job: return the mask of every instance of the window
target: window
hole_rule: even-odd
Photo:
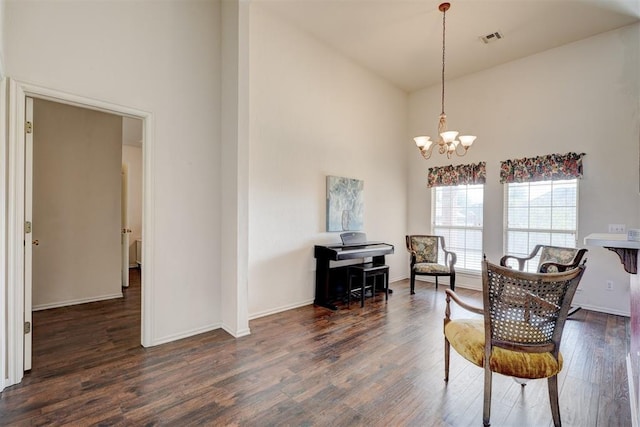
[[[536,244],[570,247],[576,247],[577,229],[577,201],[578,187],[577,178],[568,180],[554,180],[518,183],[508,183],[505,187],[505,252],[512,255],[523,256],[529,255]],[[538,257],[527,262],[526,271],[534,272],[538,264]]]
[[[462,185],[439,187],[432,187],[432,216],[433,220],[432,229],[433,234],[444,236],[446,248],[456,253],[457,258],[456,268],[481,272],[483,224],[483,199],[484,185],[480,184],[472,185]],[[439,262],[443,263],[443,257],[441,253]]]

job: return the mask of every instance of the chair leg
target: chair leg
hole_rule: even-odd
[[[376,292],[377,284],[378,278],[377,280],[378,274],[374,274],[372,280],[371,292],[372,294],[372,301],[375,301]]]
[[[450,277],[450,289],[453,291],[455,291],[455,273],[452,273]]]
[[[351,296],[352,288],[352,277],[354,277],[350,274],[349,275],[348,284],[347,301],[347,305],[349,309],[350,307]]]
[[[410,279],[410,294],[415,294],[415,273],[412,268]]]
[[[485,364],[484,387],[484,397],[483,420],[483,426],[490,426],[490,408],[491,404],[492,382],[492,373],[489,367],[489,362],[485,360]]]
[[[449,371],[450,351],[450,344],[448,340],[445,335],[444,341],[445,339],[445,344],[444,348],[445,352],[444,354],[445,370],[445,376],[444,381],[448,383],[449,375]]]
[[[389,291],[389,278],[387,273],[385,272],[383,277],[384,281],[385,291],[385,301],[389,300],[388,299]]]
[[[548,378],[549,399],[550,401],[552,416],[555,427],[561,427],[560,411],[558,399],[558,390],[557,375]]]
[[[435,276],[435,288],[437,291],[438,287],[438,276]]]

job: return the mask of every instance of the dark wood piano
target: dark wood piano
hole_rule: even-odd
[[[316,284],[314,304],[334,310],[338,310],[334,301],[342,295],[346,289],[345,285],[346,281],[346,266],[331,268],[331,261],[338,261],[372,257],[375,264],[385,264],[385,255],[394,253],[394,246],[390,244],[379,242],[360,242],[362,243],[342,244],[338,244],[325,246],[321,245],[315,245],[314,252],[314,256],[316,259]]]

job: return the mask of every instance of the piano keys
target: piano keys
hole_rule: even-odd
[[[394,253],[394,246],[390,244],[379,242],[364,242],[355,244],[338,244],[325,246],[321,245],[315,245],[314,250],[314,256],[316,259],[316,286],[314,304],[334,310],[337,310],[337,306],[333,302],[340,294],[340,284],[343,292],[346,288],[342,276],[346,277],[346,267],[331,268],[331,262],[369,257],[373,258],[373,263],[378,264],[385,264],[385,255]]]

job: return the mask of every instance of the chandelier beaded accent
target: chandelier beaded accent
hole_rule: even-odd
[[[437,142],[431,140],[429,136],[418,136],[414,138],[416,145],[425,159],[429,159],[431,157],[434,147],[438,145],[438,152],[441,154],[446,154],[448,159],[453,155],[464,156],[475,140],[477,136],[467,135],[462,135],[458,136],[459,132],[455,131],[449,131],[447,128],[447,118],[444,107],[445,99],[445,45],[446,23],[446,13],[450,7],[450,3],[441,3],[438,8],[443,13],[442,28],[442,67],[441,80],[442,84],[441,99],[441,113],[439,117],[438,130],[439,137]]]

